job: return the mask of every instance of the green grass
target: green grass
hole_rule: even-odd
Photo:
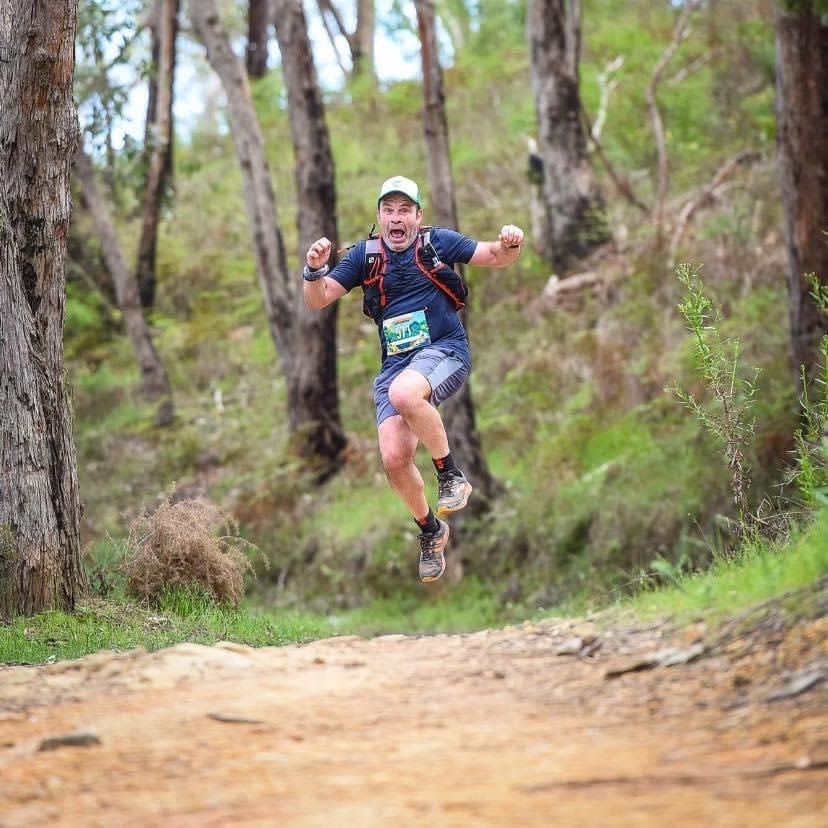
[[[81,603],[74,614],[58,611],[45,612],[29,618],[19,618],[0,630],[0,664],[38,664],[78,658],[101,650],[124,651],[141,647],[151,651],[187,642],[211,645],[221,641],[231,641],[255,647],[293,644],[341,634],[356,634],[464,632],[521,620],[527,613],[522,609],[504,605],[479,581],[469,578],[459,585],[441,584],[437,591],[421,586],[392,598],[378,599],[364,607],[328,616],[294,611],[266,612],[257,606],[245,605],[238,609],[217,606],[204,595],[195,590],[175,590],[166,594],[158,608],[146,608],[119,598],[108,600],[93,598]]]
[[[703,573],[683,574],[679,572],[672,573],[673,586],[641,594],[624,603],[637,613],[658,616],[669,615],[681,621],[702,614],[709,619],[722,617],[773,597],[811,585],[828,573],[828,509],[823,509],[809,526],[800,530],[785,545],[766,542],[748,542],[739,555],[730,557],[717,556],[713,566]]]
[[[528,611],[522,607],[514,607],[499,600],[487,585],[470,576],[457,585],[443,583],[436,589],[419,585],[413,589],[388,598],[376,599],[364,607],[328,616],[327,621],[340,633],[371,635],[394,633],[410,634],[421,633],[460,633],[513,623],[528,616]]]
[[[269,646],[299,643],[331,635],[332,629],[323,618],[296,612],[269,614],[250,608],[234,609],[218,607],[202,596],[188,590],[167,594],[159,609],[149,609],[125,602],[93,599],[81,603],[74,614],[57,611],[45,612],[29,618],[20,618],[0,630],[0,663],[35,664],[78,658],[102,650],[124,651],[141,647],[151,651],[187,642],[209,645],[222,641],[231,641],[252,646]]]

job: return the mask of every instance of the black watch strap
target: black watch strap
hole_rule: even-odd
[[[326,264],[318,269],[312,269],[306,264],[303,270],[303,277],[305,281],[315,281],[325,276],[329,271],[329,266]]]

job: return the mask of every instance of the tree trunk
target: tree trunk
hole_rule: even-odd
[[[154,22],[152,29],[154,74],[150,81],[151,88],[147,127],[145,135],[145,146],[149,149],[143,207],[142,224],[137,256],[136,273],[141,305],[146,308],[154,307],[156,286],[156,274],[155,269],[158,225],[165,188],[171,167],[172,131],[172,111],[175,59],[175,46],[179,0],[158,0]]]
[[[546,212],[544,236],[536,246],[543,256],[562,272],[577,259],[604,243],[609,237],[602,198],[588,161],[586,136],[580,115],[578,63],[580,50],[580,0],[530,0],[527,16],[531,79],[537,116],[539,153],[543,161],[543,189]]]
[[[270,333],[276,348],[283,374],[288,382],[293,373],[290,345],[295,320],[293,315],[298,299],[299,287],[289,276],[283,239],[278,222],[275,199],[261,130],[253,104],[246,70],[231,49],[228,37],[220,18],[215,0],[204,0],[189,5],[191,21],[196,34],[206,47],[209,62],[220,79],[226,94],[228,111],[235,148],[242,174],[245,206],[252,233],[257,272]]]
[[[817,2],[802,0],[793,12],[776,9],[776,30],[777,144],[785,218],[785,235],[788,254],[788,279],[793,367],[798,389],[801,394],[800,366],[804,366],[809,386],[818,374],[821,337],[828,332],[828,317],[818,308],[804,274],[815,273],[823,285],[828,285],[828,239],[824,233],[828,224],[828,24],[816,9]]]
[[[306,251],[314,241],[323,236],[330,238],[334,251],[338,246],[334,161],[301,0],[274,0],[276,33],[282,57],[282,69],[286,88],[294,154],[298,215],[299,251]],[[300,451],[327,461],[322,477],[336,470],[341,462],[341,453],[347,442],[341,423],[338,399],[336,340],[337,303],[319,311],[310,311],[299,294],[295,310],[296,324],[293,375],[289,383],[288,413],[292,432],[303,435]]]
[[[149,401],[161,400],[157,417],[158,423],[164,426],[171,421],[173,414],[171,387],[166,371],[154,346],[139,298],[138,285],[127,264],[108,211],[97,186],[93,164],[80,146],[75,155],[75,164],[84,202],[92,217],[97,235],[100,240],[103,258],[114,285],[117,302],[123,316],[125,328],[131,343],[140,369],[142,384],[142,393]]]
[[[456,229],[458,225],[454,182],[450,160],[450,148],[443,85],[443,73],[439,58],[434,4],[433,0],[415,0],[415,6],[421,50],[424,101],[423,120],[428,159],[428,171],[433,219],[436,224]]]
[[[317,455],[324,464],[323,475],[329,472],[345,441],[339,425],[338,405],[331,402],[331,394],[336,395],[335,368],[327,362],[335,359],[335,344],[331,337],[335,317],[329,314],[311,322],[301,306],[301,279],[289,273],[261,131],[253,105],[246,73],[243,66],[233,53],[213,0],[205,0],[190,5],[193,26],[206,47],[210,63],[221,79],[227,97],[231,128],[242,173],[246,208],[252,229],[257,269],[271,335],[276,346],[288,388],[288,413],[293,446],[303,455]],[[322,180],[329,177],[330,185],[322,185],[315,195],[309,195],[320,184],[313,181],[308,169],[314,161],[302,162],[300,196],[315,199],[329,211],[333,194],[333,171],[321,173]],[[308,213],[299,218],[306,232],[321,218]],[[302,338],[320,333],[320,341]],[[306,103],[309,112],[315,110],[315,105]],[[304,87],[300,94],[307,95],[309,90]]]
[[[415,0],[422,59],[424,105],[424,127],[428,158],[428,171],[434,224],[457,229],[458,223],[454,183],[450,160],[448,131],[443,88],[443,73],[439,60],[434,5],[433,0]],[[485,459],[479,434],[476,430],[475,418],[470,381],[444,406],[444,419],[453,455],[460,466],[474,483],[477,497],[470,502],[469,509],[472,514],[485,508],[487,502],[501,491],[501,487],[491,474]],[[468,314],[464,311],[464,324],[468,324]]]
[[[375,74],[374,43],[375,27],[375,0],[357,0],[357,17],[356,28],[351,39],[352,45],[353,75],[373,78]]]
[[[69,396],[64,368],[62,339],[65,303],[64,263],[71,209],[70,164],[79,133],[72,93],[77,0],[6,0],[0,8],[0,191],[0,531],[0,616],[29,615],[52,607],[71,611],[88,586],[81,563],[79,529],[81,508]]]
[[[357,0],[357,15],[356,26],[353,32],[348,31],[338,10],[331,0],[318,0],[317,5],[332,48],[344,73],[345,68],[339,58],[336,41],[336,33],[332,29],[328,18],[332,19],[340,36],[344,38],[348,45],[351,61],[351,77],[366,76],[375,78],[374,53],[375,13],[375,0]]]
[[[271,18],[269,0],[249,0],[248,17],[248,38],[246,52],[246,65],[248,76],[252,78],[263,78],[267,71],[268,45],[268,31]]]

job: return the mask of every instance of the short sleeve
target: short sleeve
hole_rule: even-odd
[[[458,232],[444,228],[433,228],[431,235],[431,239],[437,253],[442,261],[449,265],[457,263],[468,264],[477,246],[476,241]]]
[[[363,266],[365,255],[365,242],[361,241],[349,250],[345,257],[340,260],[329,274],[330,278],[334,279],[348,291],[361,285]]]

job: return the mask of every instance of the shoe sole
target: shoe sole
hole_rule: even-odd
[[[421,577],[420,580],[423,583],[430,583],[436,581],[444,574],[446,567],[445,546],[447,545],[450,538],[450,528],[446,523],[446,543],[443,548],[442,555],[442,567],[440,573],[435,576],[431,576]]]
[[[450,507],[443,505],[438,506],[436,514],[439,517],[455,513],[463,509],[468,504],[469,497],[473,490],[473,488],[468,481],[465,484],[465,488],[462,500],[455,506]]]

